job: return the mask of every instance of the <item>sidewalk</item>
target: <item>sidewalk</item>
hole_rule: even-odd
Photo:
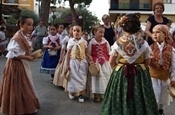
[[[96,103],[91,100],[85,99],[85,101],[84,103],[80,103],[79,104],[78,99],[72,100],[70,100],[66,92],[64,92],[64,90],[50,83],[51,78],[50,75],[44,74],[40,74],[39,72],[40,60],[36,60],[32,62],[31,61],[31,66],[33,75],[33,79],[35,87],[36,90],[39,97],[39,100],[41,104],[41,109],[39,109],[37,114],[35,115],[99,115],[101,104],[102,103]],[[171,105],[165,108],[165,115],[175,115],[175,100]],[[6,61],[4,57],[0,57],[0,77],[2,74],[2,72]]]

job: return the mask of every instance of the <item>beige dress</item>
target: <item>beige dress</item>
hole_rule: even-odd
[[[29,50],[31,43],[29,46],[29,41],[27,41],[27,37],[26,37],[19,32],[17,32],[12,39],[9,44],[7,48],[8,50],[8,54],[6,55],[7,59],[7,61],[4,69],[2,82],[0,88],[0,111],[3,113],[11,115],[18,114],[29,114],[33,113],[38,109],[40,108],[40,105],[33,86],[31,69],[30,66],[29,62],[27,60],[15,58],[18,57],[20,55],[26,55],[29,53],[30,49]]]

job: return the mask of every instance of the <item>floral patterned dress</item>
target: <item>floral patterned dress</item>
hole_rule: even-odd
[[[116,56],[118,64],[117,65],[113,70],[105,93],[104,98],[102,105],[102,109],[100,115],[158,115],[158,109],[151,81],[150,75],[147,68],[144,63],[145,59],[149,58],[150,56],[150,49],[147,43],[142,38],[137,35],[123,35],[123,37],[120,37],[117,41],[112,47],[111,55]]]

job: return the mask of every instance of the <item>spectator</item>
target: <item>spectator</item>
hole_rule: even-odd
[[[168,20],[167,18],[163,16],[164,8],[164,4],[160,2],[158,2],[153,5],[153,9],[154,15],[151,15],[147,20],[146,29],[145,27],[145,32],[148,37],[147,41],[150,46],[153,42],[154,42],[152,38],[152,30],[154,26],[158,24],[162,24],[167,25],[168,21]]]
[[[112,27],[109,15],[105,14],[102,16],[102,20],[104,24],[103,25],[105,29],[104,38],[109,42],[110,46],[113,45],[113,44],[115,40],[114,37],[115,39],[115,33],[113,27]]]
[[[42,43],[43,37],[45,37],[47,34],[47,28],[44,26],[42,21],[40,19],[39,25],[35,28],[34,32],[35,30],[36,38],[36,48],[33,49],[36,50],[44,48],[43,47]]]
[[[6,48],[6,46],[8,42],[5,35],[6,28],[3,26],[1,26],[0,29],[0,50],[1,56],[3,54]]]

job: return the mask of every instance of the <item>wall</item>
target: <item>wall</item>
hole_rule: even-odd
[[[34,2],[35,4],[34,0],[18,0],[18,2],[19,6],[18,6],[20,9],[25,8],[29,10],[34,11]]]

